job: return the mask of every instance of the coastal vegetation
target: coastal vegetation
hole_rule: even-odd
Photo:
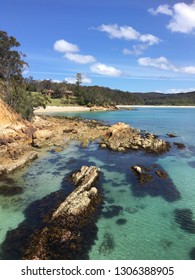
[[[29,65],[24,61],[25,55],[17,49],[20,47],[20,43],[13,36],[9,36],[5,31],[0,31],[0,98],[2,99],[17,112],[21,114],[25,119],[31,120],[33,116],[33,112],[35,107],[41,106],[45,107],[49,101],[46,96],[37,95],[35,96],[31,94],[31,91],[27,91],[25,82],[23,76],[23,72]]]

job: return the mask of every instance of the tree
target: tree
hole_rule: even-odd
[[[3,82],[4,86],[4,98],[7,103],[12,106],[13,106],[13,92],[15,88],[22,80],[22,72],[24,68],[28,66],[26,62],[22,58],[26,56],[25,55],[17,50],[17,49],[20,45],[20,43],[12,36],[8,36],[8,34],[4,31],[0,31],[0,78]]]
[[[16,49],[21,45],[13,36],[8,36],[5,31],[0,31],[0,95],[5,101],[8,104],[16,111],[22,115],[25,119],[31,120],[35,108],[40,106],[45,107],[49,100],[47,97],[35,95],[32,94],[31,91],[27,91],[26,81],[22,76],[22,70],[29,65],[22,59],[26,56]],[[33,79],[31,76],[28,83],[32,84]]]
[[[82,77],[81,73],[77,73],[76,76],[76,81],[75,94],[76,98],[77,96],[77,101],[79,105],[85,105],[85,102],[83,97],[83,93],[81,87],[82,81]]]

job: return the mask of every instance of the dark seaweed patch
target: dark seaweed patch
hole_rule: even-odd
[[[134,196],[140,197],[144,197],[147,195],[149,195],[153,197],[160,196],[169,202],[173,202],[180,199],[181,197],[180,193],[179,192],[173,183],[173,182],[168,176],[168,174],[160,167],[156,165],[156,168],[148,168],[149,172],[150,173],[143,173],[145,179],[145,175],[148,175],[150,180],[149,179],[148,181],[146,176],[146,180],[142,180],[142,172],[141,175],[141,182],[140,179],[140,174],[138,174],[133,169],[132,173],[135,175],[133,178],[131,175],[132,185],[132,191]],[[161,174],[164,174],[164,176],[157,176],[156,171],[159,171],[159,169]],[[141,166],[144,171],[148,170],[146,168]],[[136,176],[137,177],[138,180],[135,180]],[[167,177],[166,179],[165,176],[166,178],[165,173],[166,173]],[[157,170],[155,169],[158,168]]]
[[[18,195],[22,193],[23,193],[23,189],[22,187],[14,186],[8,186],[2,185],[4,186],[0,186],[0,195],[5,196],[11,196]]]
[[[195,246],[190,252],[190,254],[189,252],[190,258],[191,260],[195,260]]]
[[[124,209],[126,210],[125,211],[129,213],[130,214],[134,214],[138,212],[138,208],[136,207],[128,207]]]
[[[118,219],[116,222],[117,225],[123,225],[127,223],[127,220],[125,219]]]
[[[61,175],[61,172],[57,171],[53,171],[55,172],[52,172],[52,175],[56,176]]]
[[[114,203],[114,199],[112,198],[106,198],[106,202],[110,204]]]
[[[188,162],[188,165],[194,168],[195,168],[195,161],[192,161]]]
[[[115,244],[114,239],[111,233],[105,233],[103,238],[103,242],[101,244],[99,248],[99,253],[105,255],[106,257],[106,255],[111,253],[114,249],[115,248]]]
[[[180,228],[188,232],[188,233],[195,234],[195,220],[191,219],[193,218],[193,212],[189,209],[176,209],[174,215],[175,213],[175,219],[176,223],[180,225]]]
[[[160,243],[164,250],[165,249],[166,250],[170,248],[173,244],[173,242],[169,240],[165,239],[162,239],[160,242]]]
[[[123,209],[123,207],[122,206],[114,205],[109,205],[111,206],[106,206],[102,212],[103,217],[109,219],[119,215],[120,213]]]

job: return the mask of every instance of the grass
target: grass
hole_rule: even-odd
[[[71,96],[71,98],[70,96],[68,101],[65,96],[63,99],[59,98],[52,98],[48,97],[50,101],[50,103],[48,103],[48,106],[55,106],[59,107],[74,106],[78,105],[76,101],[76,97],[75,96]],[[32,95],[39,95],[42,93],[36,92],[32,92]],[[62,102],[63,101],[65,102]]]

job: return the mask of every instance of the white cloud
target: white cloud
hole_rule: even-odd
[[[195,67],[193,66],[185,66],[187,67],[182,67],[181,70],[183,73],[190,74],[195,74]]]
[[[126,55],[134,55],[138,56],[136,55],[141,55],[147,47],[148,46],[143,44],[139,44],[137,45],[133,45],[133,50],[127,49],[128,48],[123,49],[123,54]]]
[[[171,16],[173,13],[170,7],[171,6],[164,4],[166,5],[161,5],[157,7],[157,9],[152,8],[148,10],[152,15],[163,14]]]
[[[93,56],[89,55],[83,55],[72,53],[67,53],[63,56],[66,58],[67,58],[67,59],[80,64],[86,64],[95,62],[96,60]]]
[[[102,24],[104,25],[99,26],[97,29],[103,32],[104,32],[108,33],[110,38],[115,38],[129,40],[137,40],[140,34],[136,30],[129,26],[121,26],[121,27],[116,24],[112,24],[108,25]]]
[[[90,68],[93,73],[96,73],[102,75],[110,76],[115,77],[120,76],[122,75],[122,71],[114,67],[105,65],[106,64],[99,63],[95,63],[97,64],[92,65]]]
[[[157,37],[151,34],[141,34],[133,28],[130,26],[118,26],[117,24],[113,24],[107,25],[103,24],[97,28],[99,31],[106,32],[112,40],[114,38],[127,40],[128,41],[135,40],[146,43],[149,45],[158,44],[160,41],[161,40]]]
[[[92,80],[84,75],[82,75],[82,83],[87,84],[93,83],[92,82]],[[76,82],[76,78],[72,77],[69,77],[65,78],[65,81],[70,84],[75,84]]]
[[[164,70],[170,70],[174,71],[176,70],[174,66],[170,63],[166,57],[160,56],[162,57],[156,58],[144,57],[138,59],[138,64],[142,66],[148,66]]]
[[[149,67],[153,67],[158,69],[165,70],[182,73],[187,74],[195,74],[195,66],[191,66],[179,67],[174,65],[165,57],[162,56],[158,58],[143,57],[138,59],[138,64],[142,66]]]
[[[193,3],[188,5],[183,2],[179,3],[176,3],[173,7],[173,14],[172,18],[167,27],[173,32],[191,33],[195,31],[195,1],[193,1]]]
[[[141,35],[139,38],[139,42],[140,41],[144,43],[146,43],[151,46],[151,45],[158,44],[160,41],[161,40],[157,37],[151,34],[143,34],[145,35]]]
[[[29,68],[28,67],[24,69],[23,68],[22,75],[26,75],[29,74]]]
[[[54,49],[57,51],[64,53],[74,52],[78,52],[79,50],[78,46],[74,44],[68,42],[62,39],[61,40],[57,40],[54,44]]]
[[[62,83],[62,81],[61,80],[57,80],[53,79],[55,80],[52,79],[52,82],[57,83]]]
[[[65,77],[65,81],[70,84],[75,84],[76,82],[76,78],[71,77],[67,77],[66,79]]]
[[[195,88],[187,88],[183,89],[179,88],[181,89],[175,88],[171,88],[173,89],[169,89],[165,91],[156,91],[156,92],[168,94],[169,93],[173,94],[182,93],[192,92],[195,91]]]

